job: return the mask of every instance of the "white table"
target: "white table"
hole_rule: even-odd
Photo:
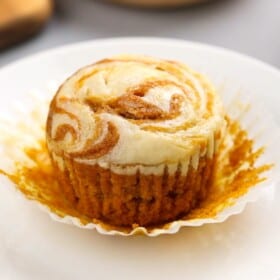
[[[122,36],[151,36],[172,37],[203,42],[229,48],[244,53],[262,60],[280,68],[280,0],[221,0],[191,8],[184,8],[168,11],[155,11],[127,8],[106,3],[102,0],[98,1],[90,0],[57,0],[57,10],[53,18],[42,33],[32,39],[13,48],[0,53],[0,67],[18,59],[52,47],[74,42],[98,38]]]

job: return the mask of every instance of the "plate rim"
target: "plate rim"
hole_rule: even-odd
[[[40,51],[34,54],[30,54],[24,57],[11,62],[6,64],[0,68],[0,75],[12,68],[16,67],[18,64],[22,64],[34,59],[35,60],[40,58],[44,56],[58,54],[62,52],[68,52],[72,50],[85,47],[91,44],[99,45],[108,44],[122,44],[126,42],[133,43],[146,43],[150,44],[155,43],[163,43],[164,45],[169,44],[176,46],[182,46],[189,47],[221,54],[228,56],[235,57],[235,58],[248,63],[253,64],[257,67],[260,67],[274,75],[278,75],[280,80],[280,71],[277,67],[252,56],[227,48],[219,46],[196,41],[166,37],[140,36],[129,36],[127,37],[115,37],[101,38],[75,42],[76,43],[65,44]]]

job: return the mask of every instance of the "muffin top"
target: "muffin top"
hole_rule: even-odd
[[[222,104],[211,84],[201,75],[181,63],[147,57],[122,55],[100,61],[94,64],[81,69],[64,82],[57,92],[51,103],[47,123],[47,144],[51,153],[58,156],[68,157],[84,163],[106,165],[110,164],[121,165],[142,165],[149,166],[161,164],[170,164],[188,160],[197,151],[203,152],[211,158],[214,152],[214,138],[220,131],[224,124],[224,113]]]

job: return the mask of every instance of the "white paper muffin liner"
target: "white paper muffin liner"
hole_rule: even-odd
[[[253,187],[244,195],[236,199],[233,204],[218,212],[215,217],[209,218],[178,220],[170,223],[163,228],[147,229],[143,227],[137,227],[128,232],[119,230],[108,229],[100,224],[94,223],[83,224],[78,218],[71,216],[60,217],[45,205],[33,200],[43,210],[49,214],[52,219],[58,222],[69,224],[85,229],[96,229],[99,233],[107,235],[117,235],[128,236],[138,234],[143,234],[149,236],[157,236],[163,234],[173,234],[179,231],[181,227],[193,227],[211,223],[219,223],[224,221],[233,215],[241,213],[244,209],[247,203],[255,201],[268,190],[271,190],[280,180],[280,171],[279,167],[280,151],[279,147],[280,139],[280,130],[269,111],[263,108],[260,101],[256,99],[253,92],[249,90],[233,88],[228,84],[224,83],[220,90],[227,114],[234,120],[238,120],[242,127],[247,131],[250,138],[254,140],[254,148],[265,147],[265,151],[257,161],[257,165],[274,163],[274,167],[265,173],[266,180]],[[8,173],[12,172],[14,168],[14,163],[20,161],[30,161],[23,151],[23,147],[38,146],[38,139],[44,139],[44,130],[45,122],[48,111],[48,105],[57,87],[56,82],[50,82],[45,90],[32,90],[28,95],[22,95],[22,99],[14,102],[13,108],[9,108],[5,111],[0,111],[0,169],[4,170]]]

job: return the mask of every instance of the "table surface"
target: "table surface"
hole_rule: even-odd
[[[216,45],[235,50],[254,57],[280,68],[280,19],[279,15],[280,7],[280,1],[274,0],[220,0],[190,8],[180,8],[167,11],[136,9],[106,3],[102,0],[57,0],[56,11],[52,19],[40,34],[28,41],[0,53],[0,67],[16,60],[43,50],[70,43],[99,38],[127,36],[153,36],[178,38]]]

